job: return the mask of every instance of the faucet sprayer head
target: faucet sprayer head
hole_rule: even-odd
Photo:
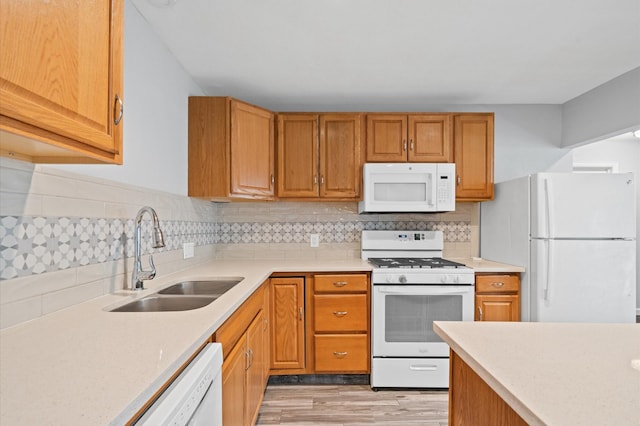
[[[165,247],[164,236],[163,238],[163,233],[159,226],[154,226],[153,231],[153,243],[152,247],[155,248],[161,248]]]

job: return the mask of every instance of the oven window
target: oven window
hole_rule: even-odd
[[[433,331],[433,321],[439,320],[444,321],[461,321],[463,300],[461,295],[385,295],[385,341],[390,342],[442,342],[441,338]]]

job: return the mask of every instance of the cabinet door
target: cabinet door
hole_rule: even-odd
[[[455,160],[457,177],[456,196],[457,200],[465,200],[469,201],[493,199],[494,190],[493,177],[494,118],[493,114],[461,114],[454,117]]]
[[[453,162],[453,157],[451,123],[451,116],[448,114],[436,114],[432,115],[408,115],[408,136],[409,140],[408,159],[411,162]]]
[[[245,396],[246,392],[245,388],[246,384],[245,378],[246,362],[246,339],[243,337],[236,345],[225,359],[223,365],[222,372],[223,424],[226,426],[245,426]]]
[[[247,196],[263,198],[272,198],[274,194],[274,146],[273,113],[263,109],[234,100],[231,100],[231,165],[230,169],[231,177],[231,193],[240,196]]]
[[[122,44],[123,2],[119,0],[92,2],[53,2],[42,0],[31,1],[3,0],[0,4],[0,77],[0,129],[45,142],[40,144],[22,139],[3,138],[2,150],[16,153],[20,157],[36,162],[65,162],[63,157],[71,155],[74,162],[76,158],[89,157],[85,162],[98,161],[122,164],[122,124],[119,120],[122,94]]]
[[[320,197],[343,197],[356,198],[360,197],[361,167],[361,114],[326,114],[320,116]]]
[[[318,197],[318,116],[314,114],[280,114],[278,118],[278,144],[277,148],[278,158],[278,197]]]
[[[407,158],[407,116],[395,114],[368,114],[366,120],[367,124],[366,147],[366,162],[406,162]]]
[[[265,388],[264,377],[264,365],[265,359],[264,337],[263,328],[264,326],[262,310],[253,321],[247,330],[246,335],[248,359],[248,363],[246,375],[246,404],[245,415],[246,425],[251,425],[255,423]]]
[[[305,367],[304,336],[305,336],[304,323],[304,278],[271,278],[271,285],[271,369],[300,369]]]
[[[520,321],[520,299],[518,295],[477,295],[475,298],[476,309],[475,316],[475,320],[480,321]]]

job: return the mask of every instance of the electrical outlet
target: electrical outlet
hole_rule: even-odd
[[[194,251],[195,251],[193,242],[188,242],[190,243],[184,243],[183,246],[183,258],[186,259],[194,257]]]
[[[320,237],[320,235],[318,234],[310,234],[310,246],[313,247],[319,247]]]

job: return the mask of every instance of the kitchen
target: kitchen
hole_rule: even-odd
[[[187,127],[187,96],[204,94],[165,48],[131,3],[125,2],[125,91],[124,166],[66,166],[62,168],[2,160],[2,216],[29,216],[51,218],[86,218],[132,220],[141,204],[156,207],[161,220],[172,221],[177,228],[184,222],[203,224],[204,229],[187,233],[200,241],[193,259],[181,260],[182,235],[176,233],[167,250],[154,256],[161,275],[193,265],[209,255],[222,259],[264,258],[264,248],[269,248],[268,256],[287,259],[296,255],[312,259],[338,259],[359,257],[359,242],[353,240],[353,233],[336,232],[336,226],[342,222],[357,229],[360,218],[353,203],[270,203],[214,204],[186,198],[187,174],[187,153],[185,144],[174,144],[175,140],[184,141]],[[585,129],[585,120],[592,125],[590,116],[571,118],[572,107],[589,110],[590,98],[605,98],[608,92],[637,93],[637,69],[624,78],[616,79],[596,91],[562,105],[437,105],[433,110],[458,111],[493,111],[496,115],[496,181],[548,169],[566,157],[572,142],[585,141],[622,129]],[[25,258],[25,263],[2,282],[2,325],[7,327],[122,288],[126,269],[117,258],[109,258],[109,262],[83,265],[81,251],[69,262],[74,266],[38,275],[48,263]],[[230,232],[218,234],[222,241],[215,241],[216,233],[207,230],[206,224],[230,224],[275,222],[283,224],[308,221],[334,225],[332,231],[316,231],[334,240],[314,250],[292,239],[281,246],[264,242],[252,243],[242,240],[245,232]],[[478,254],[478,205],[460,203],[455,213],[410,218],[387,216],[373,218],[372,222],[436,222],[449,232],[444,244],[447,257],[470,257]],[[566,147],[561,141],[563,133],[574,128],[578,140],[572,140],[570,131]],[[632,103],[626,110],[633,121],[639,117]],[[242,243],[230,243],[235,233]],[[420,104],[416,111],[432,109]],[[276,239],[278,232],[264,232]],[[401,110],[413,106],[402,104]],[[586,137],[581,131],[591,131]]]

